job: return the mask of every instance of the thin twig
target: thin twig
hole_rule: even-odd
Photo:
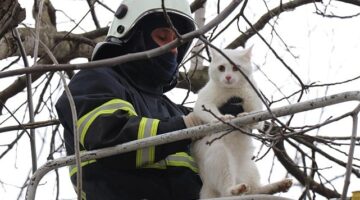
[[[181,35],[173,24],[170,18],[170,17],[167,12],[166,9],[165,5],[164,0],[162,0],[162,8],[165,19],[167,23],[170,27],[175,33],[177,37],[177,38],[181,40],[182,38],[182,36]]]
[[[33,100],[32,95],[33,97],[32,90],[32,79],[31,74],[26,74],[26,78],[27,98],[29,111],[29,115],[30,123],[34,123],[35,119],[34,118],[34,113]],[[34,129],[30,129],[30,142],[32,161],[32,172],[34,173],[37,169],[36,142],[35,131]],[[13,28],[13,33],[19,46],[20,51],[24,64],[25,68],[29,68],[29,63],[28,61],[26,52],[21,40],[20,35],[16,27],[14,30]],[[42,10],[42,6],[41,5],[40,10],[41,11]]]
[[[68,86],[67,85],[65,77],[62,73],[59,72],[59,75],[64,87],[65,93],[68,99],[70,107],[72,119],[72,124],[74,140],[74,148],[76,160],[75,164],[77,168],[78,169],[76,174],[77,180],[77,186],[76,188],[78,200],[82,200],[82,171],[80,153],[80,134],[79,134],[76,122],[77,122],[77,115],[75,103],[71,94],[71,92]],[[40,41],[40,44],[42,44],[45,51],[53,62],[55,63],[53,64],[59,64],[55,57],[47,46]]]
[[[0,127],[0,133],[8,132],[9,131],[20,130],[33,129],[45,127],[49,126],[58,125],[59,123],[59,121],[55,119],[54,120],[42,121],[35,122],[31,123],[17,125],[4,127]]]
[[[348,155],[348,159],[346,167],[346,171],[344,184],[341,200],[345,200],[350,182],[350,178],[352,170],[352,164],[354,155],[355,143],[355,139],[357,135],[358,117],[358,116],[360,109],[360,104],[354,111],[353,116],[352,114],[353,122],[352,132],[351,139],[351,143]]]
[[[93,19],[96,29],[99,29],[100,27],[99,21],[98,21],[94,7],[94,5],[96,1],[94,0],[87,0],[87,2],[89,6],[91,13],[91,15]]]

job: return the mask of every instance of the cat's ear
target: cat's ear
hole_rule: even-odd
[[[252,54],[253,45],[251,45],[251,46],[241,51],[240,57],[241,56],[243,58],[244,58],[249,61],[251,60]]]
[[[209,50],[211,58],[216,60],[219,56],[222,56],[217,52],[218,51],[212,48],[209,48]]]

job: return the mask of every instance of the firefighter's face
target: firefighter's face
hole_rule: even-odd
[[[177,38],[175,32],[170,28],[162,27],[158,27],[160,28],[156,28],[151,32],[151,36],[154,41],[160,46],[162,46],[166,44],[171,42]],[[173,54],[177,54],[177,48],[170,49]]]

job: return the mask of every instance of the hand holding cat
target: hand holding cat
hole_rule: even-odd
[[[188,115],[184,116],[183,117],[184,122],[187,128],[193,127],[194,126],[198,126],[204,124],[204,122],[197,116],[192,112],[191,111]]]
[[[184,116],[183,117],[184,122],[187,128],[188,128],[201,125],[206,123],[204,122],[197,116],[192,112],[191,111],[188,115]],[[203,138],[201,137],[196,137],[196,136],[192,138],[193,141]]]

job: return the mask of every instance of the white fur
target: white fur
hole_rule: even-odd
[[[251,137],[241,133],[240,131],[234,131],[217,140],[210,145],[206,143],[223,134],[219,133],[211,134],[192,143],[192,153],[199,167],[199,173],[203,182],[203,186],[200,193],[200,198],[211,198],[227,196],[239,195],[247,193],[257,193],[266,192],[261,189],[259,173],[255,163],[252,159],[254,149]],[[213,122],[217,119],[209,113],[203,110],[203,106],[208,109],[217,116],[224,119],[228,118],[228,116],[223,116],[217,109],[232,97],[236,96],[243,99],[243,105],[244,112],[248,112],[257,111],[262,109],[262,104],[258,96],[243,75],[238,71],[233,71],[233,66],[223,56],[216,52],[212,52],[212,61],[209,67],[209,81],[199,92],[197,101],[194,108],[194,114],[206,122]],[[231,60],[237,64],[255,86],[256,86],[252,76],[251,55],[251,48],[243,50],[222,50]],[[218,68],[222,64],[225,68],[224,72],[220,72]],[[251,133],[251,129],[254,125],[243,127]],[[257,126],[262,128],[262,122]]]

